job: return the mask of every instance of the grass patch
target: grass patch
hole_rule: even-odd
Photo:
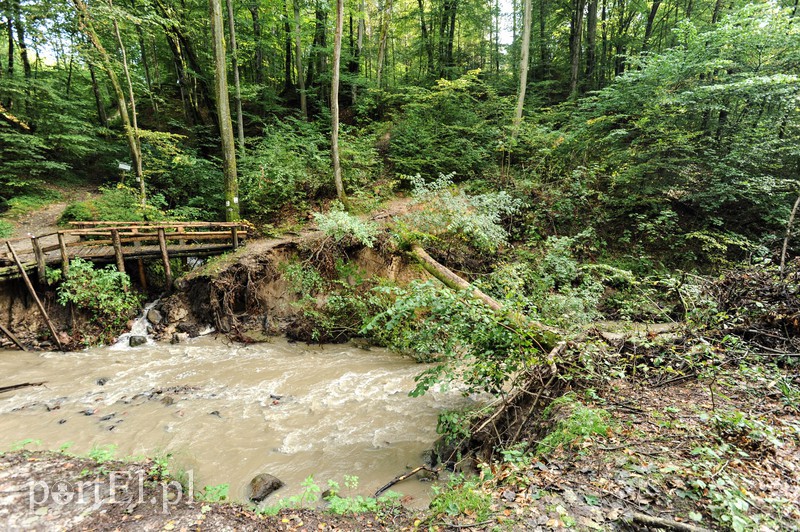
[[[51,203],[56,202],[62,199],[62,194],[55,190],[42,188],[34,191],[27,192],[24,194],[8,199],[7,203],[10,208],[4,217],[11,218],[17,218]]]
[[[0,238],[9,238],[13,234],[14,228],[13,224],[5,220],[0,219]]]
[[[544,417],[555,421],[554,427],[537,446],[537,454],[549,454],[558,448],[571,449],[577,448],[586,440],[594,436],[607,437],[611,429],[610,422],[610,414],[604,410],[587,406],[576,399],[573,394],[566,394],[552,402],[543,413]]]

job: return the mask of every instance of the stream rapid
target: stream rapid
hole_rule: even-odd
[[[196,491],[207,485],[229,484],[229,499],[245,501],[249,482],[258,473],[272,473],[287,484],[268,499],[267,504],[304,491],[300,483],[310,475],[324,491],[330,478],[343,486],[345,475],[359,477],[357,490],[343,490],[343,495],[369,495],[396,476],[423,463],[422,454],[433,446],[438,412],[466,406],[470,402],[456,391],[431,391],[419,398],[408,397],[416,376],[426,367],[383,349],[364,350],[352,345],[309,345],[277,339],[269,343],[241,345],[206,336],[176,345],[153,343],[134,348],[104,347],[69,353],[0,351],[0,386],[43,381],[47,384],[0,394],[0,450],[8,450],[23,439],[41,440],[41,445],[28,445],[29,449],[56,449],[68,444],[70,453],[83,454],[101,446],[116,445],[116,457],[172,455],[170,470],[191,471]],[[392,489],[410,497],[410,506],[425,506],[430,498],[430,484],[413,478]]]

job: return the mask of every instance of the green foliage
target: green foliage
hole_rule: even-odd
[[[433,486],[434,497],[430,504],[430,510],[437,517],[447,516],[451,517],[468,516],[479,522],[485,521],[491,513],[491,495],[482,491],[480,484],[476,479],[467,480],[462,476],[454,476],[445,488]]]
[[[479,78],[480,70],[474,70],[453,81],[439,79],[431,90],[419,88],[409,88],[408,100],[401,114],[395,119],[391,134],[389,158],[398,173],[410,175],[418,174],[431,175],[454,173],[466,178],[493,172],[496,156],[495,146],[500,133],[496,119],[510,107],[509,100],[499,97],[493,88]]]
[[[5,220],[0,219],[0,238],[10,238],[14,231],[14,227],[13,224]]]
[[[242,162],[240,170],[240,191],[245,217],[268,222],[281,208],[290,206],[300,210],[308,200],[315,198],[324,192],[332,190],[333,183],[329,169],[329,145],[318,124],[289,118],[283,121],[277,121],[266,129],[264,137]]]
[[[568,193],[569,198],[583,197],[579,221],[594,211],[597,227],[623,237],[616,241],[629,249],[677,254],[689,264],[697,260],[717,260],[745,254],[753,245],[751,241],[784,224],[795,186],[800,126],[795,109],[798,96],[797,63],[792,59],[800,53],[798,26],[774,3],[755,3],[742,8],[705,32],[691,22],[680,23],[676,36],[680,45],[666,51],[642,56],[634,67],[596,95],[583,99],[577,109],[569,106],[551,116],[555,121],[565,118],[560,112],[572,112],[563,140],[554,150],[566,168],[579,173],[591,161],[591,169],[580,182],[578,194]]]
[[[114,266],[110,265],[100,269],[95,269],[92,263],[76,257],[70,263],[69,275],[57,288],[59,304],[72,303],[78,307],[91,313],[93,322],[102,329],[107,332],[120,330],[131,315],[139,305],[139,297],[132,291],[129,277],[124,273],[118,272]]]
[[[313,213],[314,220],[320,230],[338,243],[347,238],[354,240],[364,246],[372,248],[379,229],[375,222],[363,221],[357,217],[348,213],[339,205],[334,207],[327,213]]]
[[[508,385],[522,369],[541,363],[541,355],[534,332],[519,325],[514,313],[498,313],[466,294],[461,294],[430,282],[412,282],[407,288],[379,286],[376,290],[393,300],[393,304],[370,321],[363,330],[377,341],[412,356],[418,360],[439,362],[417,377],[417,384],[411,396],[419,395],[436,385],[457,381],[463,385],[462,390],[465,394],[481,391],[497,393]]]
[[[558,448],[573,449],[578,449],[582,443],[588,439],[596,436],[607,437],[611,429],[609,423],[610,415],[607,411],[585,405],[577,400],[573,394],[566,394],[552,402],[543,413],[543,417],[553,419],[555,424],[548,434],[539,442],[536,448],[537,454],[549,454]]]
[[[155,220],[164,218],[152,204],[142,209],[137,190],[120,184],[115,186],[101,188],[101,195],[97,198],[90,199],[70,204],[64,211],[59,220],[60,225],[72,221],[134,221]],[[158,197],[149,200],[157,199]]]
[[[87,453],[87,457],[95,461],[100,464],[110,461],[114,459],[117,451],[117,446],[113,444],[106,445],[99,445],[95,446]]]
[[[229,484],[224,483],[217,485],[208,485],[204,486],[202,491],[197,496],[197,500],[208,502],[220,502],[228,500],[229,490]]]
[[[464,190],[453,185],[453,174],[439,174],[439,178],[428,183],[418,174],[409,178],[413,188],[412,192],[415,208],[401,219],[399,227],[401,238],[409,238],[409,230],[413,233],[412,240],[424,235],[425,239],[442,242],[450,247],[460,242],[466,242],[483,251],[496,251],[498,247],[507,243],[508,233],[502,225],[504,218],[517,213],[523,203],[503,191],[469,196]]]

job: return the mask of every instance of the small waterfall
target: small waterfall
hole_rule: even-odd
[[[147,339],[145,345],[154,345],[155,343],[151,335],[148,334],[148,328],[152,325],[147,318],[148,312],[156,306],[160,302],[160,298],[146,304],[140,316],[136,318],[131,328],[130,332],[122,334],[114,344],[110,346],[110,350],[122,350],[131,349],[130,344],[130,338],[133,336],[143,336]]]

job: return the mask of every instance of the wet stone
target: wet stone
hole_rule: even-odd
[[[154,309],[150,309],[148,312],[146,317],[149,322],[157,326],[163,320],[163,316],[158,310]]]
[[[109,379],[106,377],[102,377],[98,379],[97,378],[96,384],[102,386],[103,386],[107,383]]]
[[[275,491],[281,488],[284,484],[280,479],[270,474],[263,473],[256,476],[250,481],[248,498],[252,501],[257,503],[262,501]]]
[[[129,343],[130,347],[136,347],[144,344],[148,341],[147,340],[146,336],[140,335],[133,335],[129,337]]]

